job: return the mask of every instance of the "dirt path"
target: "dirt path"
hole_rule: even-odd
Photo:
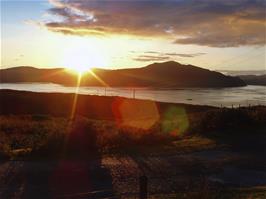
[[[40,162],[28,161],[9,161],[0,163],[0,198],[28,198],[32,199],[39,198],[121,198],[135,198],[138,194],[138,180],[140,175],[145,174],[148,178],[148,188],[150,196],[158,194],[167,194],[185,192],[191,190],[198,190],[203,189],[207,191],[214,188],[218,190],[225,187],[247,188],[259,186],[262,187],[266,185],[266,173],[265,160],[252,157],[252,159],[244,154],[222,150],[204,150],[204,151],[176,154],[144,156],[114,156],[109,155],[103,156],[101,160],[87,161],[44,161]],[[247,161],[251,161],[255,164],[251,168]],[[260,168],[256,167],[255,163],[260,166]]]
[[[138,179],[139,175],[144,173],[148,178],[148,186],[149,194],[154,197],[158,194],[168,194],[184,192],[198,191],[202,190],[208,192],[214,189],[218,191],[227,188],[245,188],[264,187],[264,192],[266,197],[266,161],[258,157],[248,157],[244,154],[229,151],[220,149],[221,150],[208,150],[197,152],[190,152],[182,154],[175,154],[155,156],[129,156],[125,157],[107,156],[103,158],[103,164],[110,170],[114,184],[114,189],[126,198],[136,196],[138,193]],[[253,167],[250,167],[250,162],[254,163]],[[257,167],[259,164],[260,168]]]
[[[177,142],[176,150],[155,150],[148,148],[153,153],[147,153],[143,151],[121,155],[99,155],[97,159],[93,159],[84,161],[76,160],[46,161],[5,161],[0,162],[0,198],[6,199],[34,199],[39,198],[43,199],[58,198],[93,198],[97,199],[104,198],[135,198],[138,196],[139,176],[145,174],[148,178],[148,188],[149,196],[156,198],[164,198],[173,194],[174,198],[176,194],[196,192],[203,193],[209,193],[213,190],[222,195],[225,188],[236,188],[241,190],[252,189],[259,186],[266,199],[266,162],[264,150],[265,146],[261,144],[258,151],[244,150],[238,151],[237,148],[221,147],[214,146],[212,142],[206,142],[206,139],[190,139]]]

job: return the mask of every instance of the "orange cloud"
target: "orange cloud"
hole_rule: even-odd
[[[241,0],[230,1],[224,0],[201,0],[197,1],[191,0],[180,0],[172,1],[168,0],[148,1],[121,1],[91,0],[87,1],[67,0],[49,0],[54,7],[49,10],[50,14],[55,16],[59,16],[64,20],[56,21],[51,21],[43,23],[49,30],[66,34],[71,34],[84,36],[89,35],[98,35],[121,34],[132,35],[140,37],[159,37],[173,40],[173,43],[182,44],[192,44],[216,47],[233,47],[243,45],[265,45],[266,42],[265,33],[266,24],[265,19],[265,10],[266,2],[262,0],[253,0],[255,1]]]

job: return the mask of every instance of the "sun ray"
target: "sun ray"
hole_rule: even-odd
[[[78,74],[76,88],[74,95],[74,98],[72,107],[70,119],[73,120],[76,113],[77,102],[78,98],[79,90],[82,77],[82,73],[81,72]]]
[[[103,80],[91,70],[89,70],[89,73],[99,81],[102,85],[106,87],[111,87]]]
[[[82,73],[80,72],[79,71],[77,78],[76,88],[75,90],[73,102],[71,110],[70,117],[68,124],[68,132],[65,139],[63,149],[63,155],[67,155],[67,149],[69,141],[69,136],[73,128],[73,127],[75,120],[76,111],[78,100],[79,89],[80,87],[82,77]]]

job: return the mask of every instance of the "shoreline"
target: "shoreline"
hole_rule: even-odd
[[[19,91],[4,89],[0,89],[0,103],[1,107],[0,112],[1,115],[10,114],[50,114],[54,116],[67,116],[71,114],[72,105],[75,99],[75,96],[77,96],[77,113],[94,119],[113,119],[114,117],[112,109],[113,104],[119,101],[125,101],[140,108],[141,105],[145,106],[145,103],[151,104],[155,104],[158,109],[159,113],[163,113],[167,109],[170,107],[181,107],[185,109],[187,113],[203,112],[209,110],[219,109],[219,107],[210,106],[206,105],[197,105],[178,103],[170,103],[147,100],[137,99],[115,96],[105,96],[89,95],[69,93],[48,93],[25,91]]]

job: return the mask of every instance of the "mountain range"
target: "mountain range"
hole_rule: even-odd
[[[138,68],[111,70],[96,68],[92,69],[93,74],[89,72],[82,75],[80,86],[102,86],[125,87],[150,87],[167,88],[190,87],[226,87],[245,86],[246,84],[244,81],[237,77],[228,76],[218,72],[191,65],[185,65],[172,61],[151,64],[145,67]],[[7,83],[30,82],[48,82],[66,85],[69,86],[75,86],[77,83],[77,74],[71,73],[64,68],[42,69],[25,66],[3,69],[0,70],[0,83]]]

